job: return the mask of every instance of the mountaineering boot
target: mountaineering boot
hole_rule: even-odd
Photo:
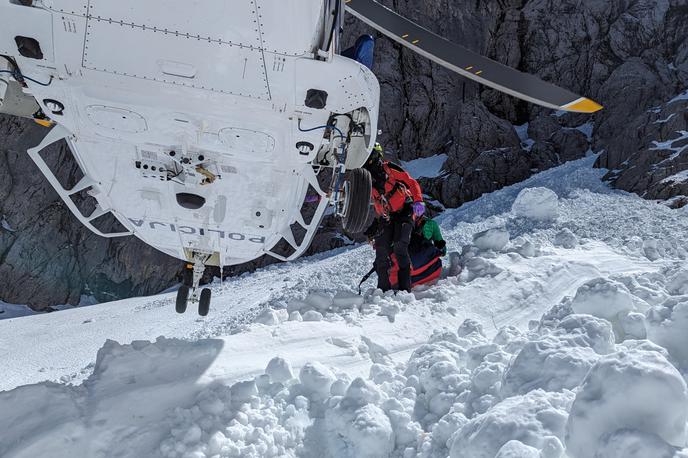
[[[383,291],[384,292],[391,290],[391,287],[388,275],[381,275],[378,271],[378,281],[377,288]]]
[[[403,291],[411,292],[411,274],[410,267],[405,268],[400,268],[398,272],[398,290]]]

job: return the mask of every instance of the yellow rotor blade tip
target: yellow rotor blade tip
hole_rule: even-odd
[[[603,106],[590,99],[586,98],[582,98],[571,104],[564,107],[562,107],[568,111],[583,113],[594,113],[603,109]]]

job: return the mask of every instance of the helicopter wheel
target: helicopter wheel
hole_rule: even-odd
[[[208,288],[204,288],[201,292],[199,300],[199,307],[198,312],[200,316],[207,316],[209,312],[211,297],[211,290]]]
[[[343,226],[346,231],[353,234],[361,233],[365,230],[369,215],[372,189],[372,179],[370,174],[366,169],[358,168],[349,171],[345,182],[343,188],[344,197],[342,210]]]
[[[181,285],[177,291],[176,302],[176,313],[183,314],[186,310],[190,291],[189,287],[185,285]]]

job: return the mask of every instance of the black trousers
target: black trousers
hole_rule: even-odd
[[[414,225],[412,215],[410,210],[403,211],[392,214],[389,221],[380,221],[381,226],[375,240],[376,255],[375,268],[378,279],[378,288],[384,291],[390,290],[391,286],[389,278],[389,272],[391,265],[390,255],[394,252],[399,266],[398,283],[398,290],[411,291],[411,262],[409,252],[409,245]]]

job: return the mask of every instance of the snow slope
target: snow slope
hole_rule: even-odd
[[[688,395],[682,374],[688,367],[688,271],[686,267],[688,214],[609,189],[598,180],[604,171],[591,169],[592,157],[540,174],[523,183],[486,196],[439,218],[450,247],[462,252],[463,274],[410,294],[384,295],[369,289],[363,298],[355,295],[354,288],[373,260],[368,246],[332,252],[255,272],[214,286],[213,310],[208,318],[173,313],[173,294],[169,294],[0,321],[0,432],[0,457],[177,457],[272,456],[535,457],[548,458],[684,456]]]
[[[437,177],[441,174],[441,170],[448,157],[446,154],[440,154],[429,157],[416,159],[409,161],[402,161],[403,168],[414,178],[433,178]]]

